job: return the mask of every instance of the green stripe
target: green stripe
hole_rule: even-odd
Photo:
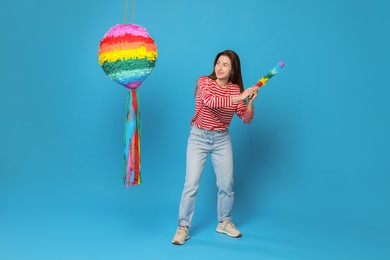
[[[102,68],[105,72],[107,74],[115,73],[116,72],[126,70],[148,69],[155,67],[155,63],[157,61],[153,61],[145,59],[137,59],[133,60],[119,60],[115,62],[105,62],[102,64]]]

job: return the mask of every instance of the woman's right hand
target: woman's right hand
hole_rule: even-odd
[[[257,93],[256,89],[253,87],[251,87],[243,91],[240,95],[241,100],[245,100],[246,98],[250,98]]]
[[[232,103],[234,104],[240,101],[243,101],[247,99],[247,98],[251,98],[257,94],[258,89],[254,88],[256,87],[252,87],[245,90],[238,96],[233,96],[232,99]]]

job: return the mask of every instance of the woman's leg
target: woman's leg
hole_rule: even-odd
[[[188,141],[186,161],[186,175],[185,182],[180,203],[179,214],[179,226],[191,226],[194,210],[196,198],[197,193],[202,173],[209,150],[209,145],[205,137],[206,137],[204,131],[195,127],[192,127]]]
[[[233,205],[234,200],[233,183],[234,183],[233,176],[233,154],[231,142],[230,135],[228,131],[214,135],[214,144],[213,149],[211,153],[211,157],[214,168],[216,175],[218,191],[217,212],[218,220],[220,221],[231,220],[231,213]]]

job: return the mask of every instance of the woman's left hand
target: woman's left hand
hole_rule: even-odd
[[[252,92],[252,94],[248,96],[248,100],[250,101],[254,101],[256,98],[258,94],[259,87],[257,86],[253,86],[250,88]]]

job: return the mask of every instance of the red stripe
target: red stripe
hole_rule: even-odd
[[[139,131],[137,122],[141,119],[137,118],[136,119],[136,127],[134,135],[134,144],[133,142],[134,148],[134,179],[133,184],[138,184],[140,176],[140,167],[139,148]],[[136,88],[131,90],[133,105],[134,113],[136,117],[138,117],[138,107],[137,92]]]
[[[134,180],[133,184],[138,184],[139,176],[140,178],[140,173],[139,168],[140,170],[139,163],[139,141],[138,128],[135,133],[135,140],[134,138],[135,146],[135,152],[134,157],[135,155],[134,175]]]
[[[102,40],[101,39],[100,46],[101,46],[104,44],[114,44],[124,42],[132,43],[135,42],[154,43],[154,41],[152,38],[148,37],[137,36],[127,35],[122,35],[124,36],[112,37],[107,37]]]

